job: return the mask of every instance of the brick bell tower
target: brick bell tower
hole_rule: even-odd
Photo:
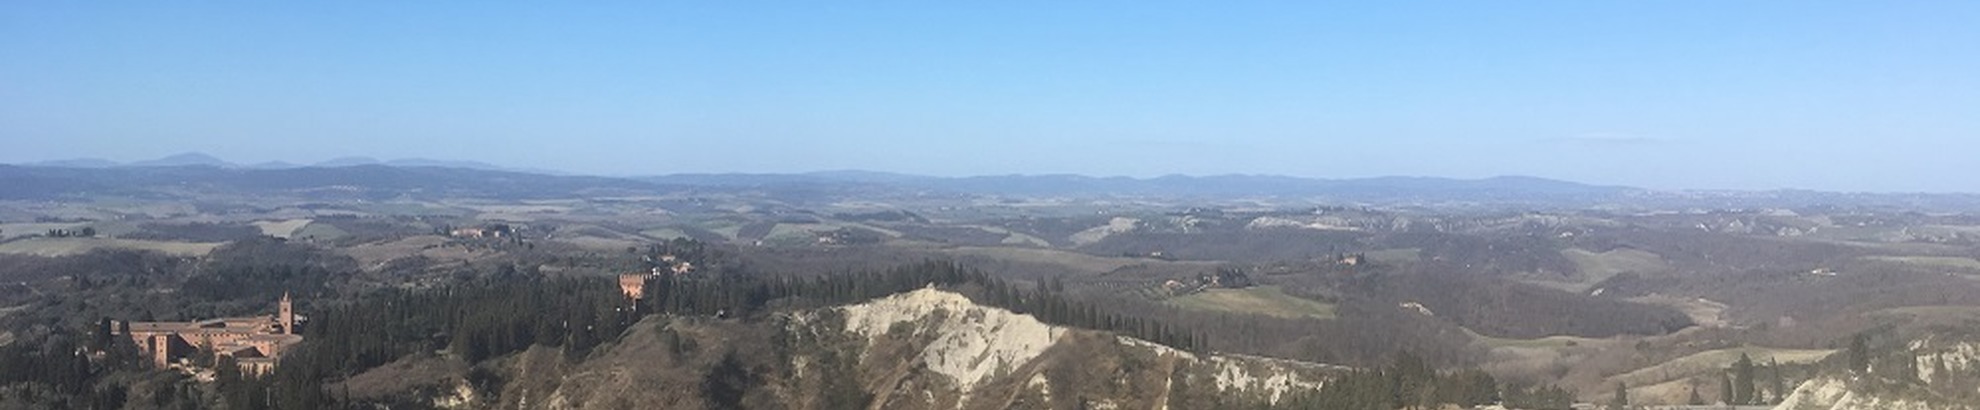
[[[282,334],[294,334],[294,324],[295,324],[291,298],[288,292],[285,292],[279,303],[279,314],[278,319]]]

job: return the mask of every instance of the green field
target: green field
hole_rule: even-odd
[[[1008,245],[1032,246],[1049,248],[1051,244],[1041,238],[995,226],[981,225],[962,225],[962,227],[972,228],[995,234],[1007,235],[1000,243]]]
[[[651,229],[640,231],[640,235],[659,240],[671,240],[679,238],[691,238],[684,230],[676,228],[660,228],[658,229]]]
[[[1278,286],[1260,286],[1241,289],[1214,289],[1194,294],[1167,299],[1165,303],[1188,309],[1256,314],[1288,318],[1308,317],[1322,319],[1332,319],[1336,317],[1336,309],[1334,305],[1285,294]]]
[[[1062,250],[1012,247],[970,247],[966,246],[945,250],[949,254],[979,256],[1000,259],[1027,262],[1054,264],[1064,266],[1087,273],[1104,273],[1111,272],[1126,266],[1151,263],[1157,261],[1120,257],[1098,256]]]
[[[1574,263],[1578,274],[1578,280],[1570,282],[1555,282],[1556,286],[1549,286],[1564,290],[1576,292],[1586,291],[1589,287],[1606,280],[1618,274],[1626,272],[1648,273],[1668,270],[1669,267],[1659,255],[1639,250],[1623,248],[1599,253],[1577,248],[1570,248],[1559,252]]]
[[[89,224],[81,222],[59,222],[55,223],[8,223],[0,224],[0,239],[30,236],[43,234],[52,229],[78,229]]]
[[[1974,318],[1980,317],[1980,306],[1940,305],[1931,306],[1911,306],[1879,310],[1866,313],[1865,316],[1875,318],[1881,323],[1900,323],[1906,326],[1950,326],[1963,327]]]
[[[290,220],[262,221],[257,221],[252,223],[256,228],[260,229],[263,235],[271,236],[281,238],[291,238],[296,232],[313,221],[310,219],[292,219]]]
[[[1667,381],[1674,380],[1721,371],[1726,368],[1743,353],[1756,362],[1764,363],[1774,360],[1784,364],[1797,364],[1817,362],[1835,353],[1835,350],[1806,349],[1790,349],[1749,346],[1736,348],[1706,351],[1697,353],[1610,377],[1608,381],[1626,383],[1630,385],[1647,386]]]
[[[1558,335],[1534,339],[1501,338],[1482,335],[1468,329],[1464,329],[1465,333],[1471,336],[1475,342],[1490,348],[1541,349],[1561,349],[1582,346],[1597,346],[1607,342],[1606,340],[1582,337]]]
[[[891,238],[897,238],[903,236],[900,232],[864,224],[839,222],[827,222],[825,223],[778,223],[761,239],[766,242],[773,242],[807,244],[812,243],[818,235],[842,229],[862,229],[872,231]]]
[[[46,256],[62,256],[80,254],[101,248],[114,248],[151,250],[174,255],[189,256],[204,255],[222,244],[216,243],[176,242],[162,241],[96,238],[33,238],[0,244],[0,253]]]
[[[1976,270],[1980,270],[1980,261],[1972,258],[1958,257],[1911,256],[1866,256],[1865,260],[1896,263],[1910,265],[1930,267]]]
[[[1374,262],[1395,263],[1401,263],[1417,261],[1421,258],[1421,248],[1397,248],[1395,249],[1386,249],[1367,252],[1363,255]]]
[[[432,215],[457,217],[468,215],[468,211],[462,209],[417,202],[394,201],[396,202],[368,203],[353,206],[353,209],[360,212],[383,215],[426,216]]]
[[[303,225],[290,234],[295,238],[306,238],[319,241],[331,241],[347,237],[351,234],[331,224],[319,222],[314,222]]]
[[[143,230],[139,223],[134,221],[101,221],[89,224],[88,226],[94,228],[100,237],[117,237],[134,234]]]
[[[801,245],[814,243],[815,239],[820,233],[829,231],[836,228],[831,225],[807,223],[779,223],[772,226],[769,232],[760,239],[766,243],[793,244]]]
[[[1951,317],[1955,318],[1972,317],[1980,317],[1980,306],[1942,305],[1934,305],[1932,306],[1913,306],[1885,309],[1871,312],[1868,314],[1897,314],[1918,317]]]

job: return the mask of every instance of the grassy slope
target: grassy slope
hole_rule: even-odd
[[[0,240],[33,235],[43,234],[52,229],[78,229],[89,224],[81,222],[60,222],[56,223],[8,223],[0,224]]]
[[[175,255],[190,256],[204,255],[222,244],[219,243],[201,243],[101,238],[35,238],[8,242],[0,245],[0,253],[37,255],[42,256],[60,256],[80,254],[99,248],[119,248],[152,250]]]
[[[1980,270],[1980,261],[1972,258],[1958,257],[1916,256],[1870,256],[1862,258],[1873,261],[1888,262],[1926,267],[1976,270]]]
[[[330,224],[317,222],[312,222],[296,229],[290,236],[300,238],[310,238],[321,241],[330,241],[340,239],[351,235],[342,229]]]
[[[1243,289],[1214,289],[1203,292],[1169,299],[1164,302],[1180,307],[1189,309],[1256,314],[1288,318],[1309,317],[1324,319],[1332,319],[1336,317],[1335,305],[1288,295],[1276,286],[1260,286]]]
[[[1006,259],[1026,262],[1045,263],[1067,266],[1084,272],[1097,273],[1111,272],[1126,266],[1152,262],[1148,260],[1118,257],[1105,257],[1060,250],[1010,247],[960,247],[947,250],[951,254],[982,256],[999,259]]]
[[[1394,249],[1386,249],[1368,252],[1364,256],[1376,262],[1393,263],[1404,263],[1418,261],[1421,257],[1421,248],[1396,248]]]
[[[310,219],[290,219],[292,220],[268,221],[258,221],[251,223],[256,227],[265,235],[283,238],[290,238],[299,230],[314,221]]]
[[[1767,363],[1770,358],[1784,364],[1817,362],[1837,352],[1835,350],[1813,349],[1785,349],[1749,346],[1737,348],[1706,351],[1693,354],[1611,377],[1611,382],[1623,382],[1633,386],[1648,386],[1665,382],[1719,371],[1726,368],[1735,361],[1742,353],[1746,354],[1758,363]]]
[[[1572,292],[1585,292],[1592,286],[1623,272],[1632,272],[1647,273],[1668,270],[1669,267],[1659,255],[1635,249],[1617,249],[1598,253],[1576,248],[1562,250],[1561,254],[1574,263],[1578,274],[1574,282],[1543,282],[1537,284]]]

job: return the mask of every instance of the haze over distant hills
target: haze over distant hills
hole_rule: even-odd
[[[983,195],[1005,197],[1128,197],[1172,199],[1197,202],[1262,197],[1311,199],[1332,202],[1402,205],[1480,204],[1549,207],[1614,205],[1717,208],[1817,206],[1904,206],[1927,210],[1980,209],[1980,197],[1970,194],[1871,194],[1786,190],[1764,191],[1662,191],[1623,186],[1597,185],[1526,176],[1506,176],[1478,179],[1397,176],[1344,179],[1309,178],[1263,175],[1162,176],[1153,178],[1103,177],[1064,174],[943,177],[857,170],[778,174],[732,173],[698,173],[632,177],[579,176],[550,171],[506,167],[480,162],[413,158],[384,160],[367,157],[342,157],[303,166],[279,161],[243,165],[200,153],[184,153],[157,159],[125,163],[89,158],[39,162],[13,166],[0,165],[0,198],[43,199],[100,194],[133,195],[225,193],[232,194],[310,193],[321,196],[326,188],[370,198],[425,194],[507,197],[672,193],[685,191],[770,193],[807,200],[833,200],[863,197],[909,197],[929,195]]]
[[[476,161],[428,159],[424,158],[405,158],[386,160],[361,156],[340,157],[308,164],[299,164],[281,161],[270,161],[248,164],[235,163],[207,154],[195,152],[187,152],[154,159],[124,163],[98,158],[81,158],[24,163],[18,165],[50,167],[83,168],[188,166],[208,166],[222,168],[268,169],[282,169],[316,167],[343,167],[363,165],[382,165],[408,167],[436,167],[523,172],[560,175],[565,172],[523,167],[507,167]]]

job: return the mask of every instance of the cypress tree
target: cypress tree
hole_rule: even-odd
[[[100,320],[90,342],[90,348],[95,351],[100,351],[107,350],[112,341],[112,320],[108,317],[103,317]]]
[[[1932,382],[1937,382],[1937,384],[1946,384],[1948,380],[1952,378],[1953,374],[1949,373],[1943,358],[1936,358],[1932,361],[1933,365],[1933,369],[1931,374]]]
[[[1614,393],[1610,402],[1609,408],[1612,410],[1623,410],[1627,408],[1629,403],[1628,398],[1627,386],[1620,382],[1616,384]]]
[[[1770,357],[1768,380],[1768,386],[1771,392],[1771,403],[1777,404],[1783,401],[1787,393],[1780,366],[1776,359]]]
[[[1867,337],[1859,333],[1853,337],[1847,350],[1847,360],[1848,370],[1857,373],[1863,373],[1868,371],[1869,365],[1869,355],[1867,345]]]
[[[1748,354],[1742,353],[1740,357],[1733,365],[1734,383],[1734,400],[1731,404],[1758,404],[1760,400],[1757,393],[1757,386],[1754,366]]]
[[[1734,398],[1734,386],[1728,373],[1721,373],[1720,388],[1720,403],[1730,405],[1737,403]]]

